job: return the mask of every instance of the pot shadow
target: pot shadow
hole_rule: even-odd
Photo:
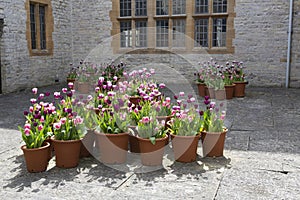
[[[73,181],[80,172],[77,168],[61,169],[55,166],[55,164],[51,166],[51,161],[53,164],[54,160],[50,160],[47,170],[45,172],[35,173],[29,173],[27,170],[25,161],[23,155],[14,156],[15,160],[12,162],[17,166],[10,170],[10,173],[15,174],[14,177],[7,179],[3,179],[9,183],[3,186],[3,189],[7,188],[14,189],[19,193],[25,189],[33,189],[30,191],[36,193],[41,190],[32,184],[39,182],[40,185],[51,185],[52,189],[59,187],[61,185],[66,184],[63,182],[69,181]]]
[[[106,187],[113,188],[118,188],[120,184],[129,178],[131,174],[127,172],[129,172],[129,170],[126,163],[117,165],[107,165],[92,157],[88,158],[84,158],[84,162],[83,163],[80,167],[81,173],[84,174],[84,177],[87,183],[96,181],[100,184]]]
[[[218,174],[222,173],[222,171],[226,168],[231,168],[230,164],[231,160],[230,158],[222,157],[216,157],[212,158],[206,157],[202,157],[198,155],[196,161],[189,163],[183,163],[175,161],[174,161],[172,165],[169,166],[170,170],[170,174],[174,175],[179,179],[183,179],[181,178],[193,180],[208,179],[207,177],[201,176],[204,174],[211,171],[214,171]]]

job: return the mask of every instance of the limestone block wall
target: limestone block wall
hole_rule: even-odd
[[[294,8],[293,27],[292,42],[292,46],[291,67],[291,76],[290,83],[291,87],[300,87],[300,1],[295,0],[294,3]]]
[[[71,45],[70,24],[69,12],[70,14],[70,4],[66,1],[52,1],[54,24],[53,38],[54,44],[53,55],[49,56],[29,56],[29,52],[26,37],[26,25],[27,15],[25,7],[25,0],[4,0],[0,3],[3,7],[4,25],[3,34],[1,40],[1,65],[2,92],[6,93],[35,86],[38,87],[46,85],[53,84],[57,75],[61,82],[65,77],[64,72],[68,70],[69,64],[72,60]]]

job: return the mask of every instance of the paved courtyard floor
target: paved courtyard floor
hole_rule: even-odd
[[[174,162],[170,148],[166,148],[163,166],[154,168],[141,166],[134,155],[129,155],[129,160],[126,164],[118,166],[109,166],[103,164],[93,157],[81,159],[77,168],[69,169],[61,169],[56,167],[53,157],[46,172],[32,174],[27,172],[22,152],[20,148],[22,144],[21,135],[17,128],[18,125],[23,125],[24,119],[22,113],[28,108],[31,91],[25,91],[0,96],[0,199],[124,199],[232,199],[300,199],[300,89],[266,88],[248,88],[246,90],[246,97],[227,101],[227,119],[226,124],[229,129],[226,140],[224,158],[203,158],[200,147],[197,162],[186,164]],[[49,90],[54,91],[62,87],[56,85],[40,89],[45,91]]]

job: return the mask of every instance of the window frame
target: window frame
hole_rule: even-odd
[[[234,10],[235,6],[235,0],[227,0],[227,13],[212,13],[213,9],[213,0],[208,0],[208,13],[203,13],[199,14],[195,13],[196,9],[196,0],[186,1],[185,9],[186,9],[185,14],[180,14],[172,15],[173,11],[172,0],[168,0],[168,14],[163,15],[159,15],[156,8],[157,1],[147,1],[147,16],[134,16],[134,14],[130,17],[120,17],[120,12],[119,8],[120,0],[112,0],[112,9],[110,13],[110,17],[113,25],[111,32],[111,36],[115,36],[112,42],[114,52],[121,53],[128,51],[128,49],[120,47],[120,38],[116,35],[120,34],[120,21],[125,20],[132,20],[132,29],[135,29],[135,21],[140,19],[147,20],[147,24],[148,28],[147,33],[147,38],[148,42],[147,47],[138,47],[132,46],[129,50],[142,48],[171,50],[175,52],[184,53],[197,53],[200,51],[206,50],[210,54],[229,54],[234,53],[233,39],[235,38],[234,19],[236,15]],[[212,46],[213,30],[213,19],[227,17],[225,46],[223,47],[216,47]],[[196,19],[200,19],[202,18],[208,18],[208,47],[195,46],[195,27]],[[185,29],[186,41],[185,47],[177,47],[172,45],[173,33],[173,19],[185,19]],[[168,32],[169,36],[169,43],[168,47],[158,47],[156,44],[156,29],[157,31],[156,22],[158,20],[169,20],[169,28]],[[135,13],[135,0],[132,0],[132,13]],[[135,44],[135,39],[133,39],[133,44]]]
[[[25,8],[27,13],[26,28],[27,29],[26,34],[27,41],[28,45],[29,55],[32,56],[48,56],[53,55],[53,42],[52,38],[53,26],[53,20],[52,11],[51,0],[26,0],[25,4]],[[40,10],[40,6],[44,8],[44,22],[41,22]],[[34,5],[34,17],[35,21],[36,22],[32,23],[31,18],[32,15],[31,10],[31,5]],[[35,25],[35,35],[32,35],[32,29],[31,24],[36,24]],[[32,42],[33,36],[35,39],[35,49]],[[41,27],[42,24],[45,27]]]

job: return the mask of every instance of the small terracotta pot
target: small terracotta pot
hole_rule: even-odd
[[[223,156],[223,152],[224,148],[225,138],[227,131],[227,129],[222,132],[202,132],[201,135],[202,144],[203,154],[204,157],[218,157]]]
[[[183,162],[185,163],[192,162],[196,161],[197,156],[197,152],[198,144],[200,138],[200,134],[195,136],[182,136],[172,135],[171,133],[172,147],[174,154],[175,160],[179,162]]]
[[[235,84],[231,85],[225,85],[226,99],[232,99],[234,94],[235,86]]]
[[[129,137],[128,133],[110,134],[106,134],[95,131],[97,141],[100,154],[100,157],[101,161],[107,164],[121,164],[125,162],[126,162],[127,157],[128,145],[128,137]]]
[[[246,84],[248,84],[248,82],[234,82],[235,85],[234,96],[240,98],[245,96],[245,92]]]
[[[80,93],[84,94],[88,94],[90,91],[90,83],[86,82],[78,82],[77,87],[77,91]]]
[[[199,96],[204,97],[206,96],[205,87],[206,86],[205,83],[197,83]]]
[[[215,99],[218,100],[225,100],[226,96],[225,89],[219,89],[221,90],[216,90],[214,91],[215,95]]]
[[[157,138],[155,144],[153,145],[150,140],[151,139],[145,139],[138,137],[138,140],[141,153],[141,161],[143,165],[148,166],[155,166],[162,165],[162,161],[164,152],[164,147],[166,146],[166,142],[168,139],[168,137],[162,138]]]
[[[88,157],[92,156],[93,150],[94,149],[95,137],[94,131],[90,130],[88,130],[87,134],[82,138],[81,143],[80,157]]]
[[[139,102],[142,101],[142,97],[138,96],[130,96],[129,99],[129,101],[135,105],[135,106],[139,105]]]
[[[208,95],[210,98],[211,99],[215,99],[215,92],[214,88],[208,88]]]
[[[34,173],[37,172],[42,172],[47,170],[48,163],[49,159],[50,143],[45,141],[43,146],[39,148],[27,149],[26,145],[23,145],[21,148],[23,152],[28,172]]]
[[[56,166],[62,168],[72,168],[77,166],[79,162],[80,153],[81,145],[81,140],[65,140],[67,141],[61,140],[57,140],[53,137],[52,136],[52,140],[53,146],[54,144]]]

